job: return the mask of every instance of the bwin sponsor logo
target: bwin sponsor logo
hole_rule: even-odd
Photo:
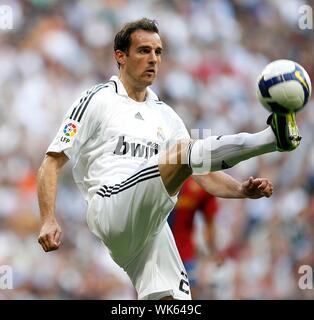
[[[149,142],[148,141],[147,145],[143,145],[139,143],[132,143],[125,141],[125,137],[120,135],[117,145],[115,149],[114,154],[119,155],[124,155],[129,154],[134,157],[144,157],[147,159],[158,153],[159,149],[159,145],[157,143]]]

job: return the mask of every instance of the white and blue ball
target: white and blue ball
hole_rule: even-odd
[[[311,95],[311,82],[308,74],[303,67],[294,61],[281,59],[272,62],[265,67],[258,78],[257,87],[257,95],[259,100],[265,108],[271,112],[282,114],[286,114],[292,112],[298,112],[306,105]]]

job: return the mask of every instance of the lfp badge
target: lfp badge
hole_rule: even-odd
[[[74,137],[77,132],[77,126],[73,123],[69,122],[71,123],[66,124],[63,130],[64,134],[61,138],[60,140],[63,142],[68,143],[70,142],[72,137]]]
[[[69,124],[66,124],[63,131],[65,135],[66,136],[71,138],[72,137],[77,133],[77,129],[76,125],[72,123],[67,123]]]

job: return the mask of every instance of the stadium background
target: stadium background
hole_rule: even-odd
[[[36,195],[35,175],[48,145],[58,129],[64,113],[80,92],[97,83],[106,81],[117,70],[113,57],[112,41],[116,31],[127,21],[145,16],[158,20],[165,48],[159,79],[154,86],[160,97],[176,109],[189,128],[210,128],[213,134],[229,134],[242,131],[253,132],[264,128],[268,113],[256,102],[255,83],[257,75],[268,62],[280,58],[292,59],[302,64],[314,80],[314,31],[298,29],[299,7],[309,2],[294,0],[284,1],[268,0],[211,0],[153,0],[149,1],[105,0],[64,1],[48,0],[0,1],[0,3],[12,6],[14,18],[14,30],[0,32],[0,265],[10,265],[13,269],[13,290],[0,290],[0,299],[136,299],[135,293],[127,277],[111,260],[105,248],[89,231],[85,222],[85,204],[73,182],[69,164],[62,173],[59,182],[57,214],[63,229],[63,243],[58,251],[45,254],[37,243],[39,214]],[[215,222],[217,227],[217,245],[226,256],[220,267],[208,257],[199,232],[197,239],[199,246],[199,276],[203,299],[314,299],[314,290],[302,290],[298,289],[299,267],[304,264],[314,266],[314,148],[312,142],[314,134],[313,98],[297,118],[303,139],[297,151],[290,154],[271,154],[247,161],[228,171],[239,179],[247,179],[250,175],[267,177],[274,182],[274,195],[271,199],[249,200],[219,200],[220,209]]]

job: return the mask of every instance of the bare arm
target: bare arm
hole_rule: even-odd
[[[46,252],[58,249],[60,245],[61,229],[55,217],[55,203],[57,191],[57,181],[60,170],[68,160],[67,156],[63,153],[55,153],[48,155],[46,155],[38,172],[37,179],[37,189],[41,220],[41,228],[38,241]]]
[[[265,196],[269,198],[272,194],[273,189],[272,184],[268,179],[264,178],[256,178],[250,177],[250,179],[245,181],[242,183],[233,178],[229,175],[223,172],[219,171],[220,172],[211,172],[205,175],[193,175],[193,179],[206,191],[211,194],[218,197],[225,198],[250,198],[255,199],[260,198]]]

